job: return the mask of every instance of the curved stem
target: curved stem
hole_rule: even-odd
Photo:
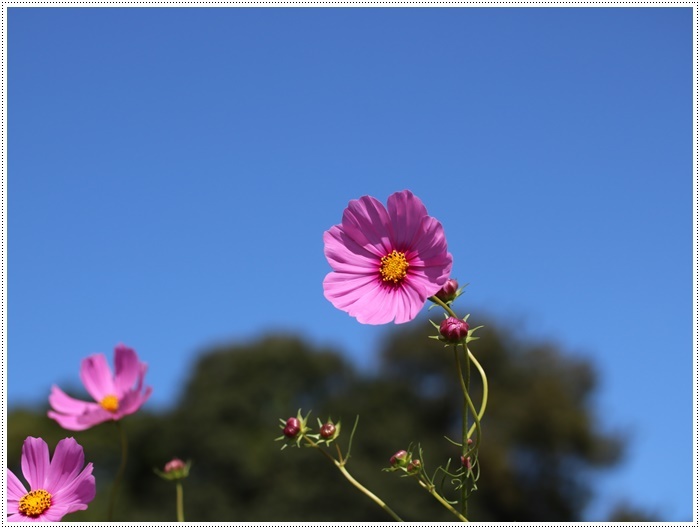
[[[404,522],[386,503],[356,480],[347,470],[344,465],[337,462],[335,462],[337,467],[350,483],[380,506],[383,509],[397,522]]]
[[[177,520],[180,524],[185,522],[184,515],[183,489],[181,480],[176,480],[176,490]]]
[[[460,513],[449,503],[441,496],[435,491],[435,488],[428,485],[424,482],[418,478],[418,484],[425,489],[453,514],[462,521],[467,523],[470,521]]]
[[[479,412],[476,416],[477,420],[472,426],[469,432],[469,436],[471,436],[478,421],[482,419],[485,412],[488,400],[488,381],[484,370],[482,366],[472,354],[466,346],[466,350],[469,360],[473,362],[480,374],[483,386],[482,400]]]
[[[337,445],[340,461],[336,460],[313,440],[305,435],[304,438],[310,446],[316,448],[336,466],[347,480],[354,486],[373,501],[376,503],[385,511],[397,522],[404,522],[386,503],[356,480],[345,467],[345,463],[348,459],[343,459],[341,455],[340,449]]]
[[[469,405],[468,378],[466,381],[463,371],[457,346],[453,346],[456,368],[463,393],[462,428],[461,449],[461,456],[467,457],[468,448],[469,428],[468,424],[469,414]],[[468,492],[465,484],[468,476],[465,472],[461,479],[462,483],[460,490],[460,510],[465,519],[468,511],[468,505],[467,500]]]
[[[112,522],[114,509],[116,501],[117,492],[125,471],[128,451],[127,440],[124,429],[119,421],[114,421],[119,432],[121,445],[121,462],[111,490],[110,499],[107,518],[108,522]]]
[[[430,296],[429,300],[436,304],[440,306],[447,311],[449,315],[453,317],[457,317],[453,310],[446,303],[441,300],[436,296]]]

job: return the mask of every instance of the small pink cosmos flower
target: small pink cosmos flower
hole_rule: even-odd
[[[48,444],[40,438],[28,437],[23,444],[21,460],[22,473],[29,485],[29,492],[11,470],[7,469],[7,522],[59,522],[66,514],[87,509],[87,504],[94,499],[96,491],[95,479],[92,474],[93,466],[91,462],[84,467],[84,449],[72,438],[65,438],[58,442],[52,460],[49,456]]]
[[[80,377],[88,393],[94,398],[96,402],[86,402],[70,397],[54,384],[48,400],[53,409],[47,415],[57,421],[64,429],[80,431],[110,420],[116,421],[137,411],[149,397],[152,391],[151,386],[142,391],[143,381],[148,365],[140,361],[135,351],[127,346],[120,344],[115,347],[114,357],[115,371],[114,377],[104,355],[100,353],[91,355],[81,362]]]
[[[382,324],[393,321],[398,324],[408,322],[416,317],[428,298],[437,293],[448,279],[452,266],[452,256],[448,250],[442,224],[429,215],[421,200],[407,190],[390,195],[386,207],[375,198],[366,196],[350,201],[343,214],[341,224],[334,226],[324,233],[324,253],[333,270],[325,278],[323,284],[325,297],[337,308],[347,312],[361,323]]]

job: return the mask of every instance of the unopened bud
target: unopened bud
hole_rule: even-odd
[[[413,459],[407,466],[406,469],[409,473],[414,472],[420,469],[421,467],[421,461],[417,459]]]
[[[462,466],[468,470],[471,469],[471,457],[467,456],[468,457],[462,456],[461,457]]]
[[[179,480],[187,477],[189,473],[190,462],[185,463],[185,462],[178,458],[174,458],[163,466],[163,471],[154,468],[155,473],[164,479],[169,480]]]
[[[444,341],[451,343],[458,343],[468,336],[469,326],[467,322],[458,318],[450,316],[441,322],[439,329],[440,333],[444,339]]]
[[[301,423],[298,418],[294,417],[290,417],[286,422],[285,428],[283,429],[283,433],[286,437],[293,438],[297,436],[301,430]]]
[[[336,432],[336,426],[331,422],[327,422],[321,426],[320,431],[320,436],[324,439],[329,439],[333,437]]]
[[[448,280],[436,294],[435,294],[437,298],[446,303],[452,301],[456,298],[456,293],[458,289],[458,282],[454,279],[448,279]]]
[[[407,463],[409,456],[408,452],[405,450],[401,450],[392,455],[389,461],[393,466],[403,466]]]
[[[176,458],[165,464],[164,469],[165,472],[168,473],[179,470],[185,469],[185,463],[181,460]]]

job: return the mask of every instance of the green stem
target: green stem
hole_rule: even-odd
[[[127,458],[128,449],[127,440],[124,429],[119,421],[114,421],[119,432],[121,445],[121,462],[111,490],[110,499],[107,518],[108,522],[112,522],[115,504],[116,502],[117,492],[125,471]]]
[[[436,492],[434,487],[430,486],[420,479],[418,479],[418,483],[425,489],[445,507],[453,514],[462,521],[468,523],[469,521],[466,517],[459,512],[449,503],[441,496]]]
[[[336,466],[349,482],[364,494],[375,502],[393,518],[396,522],[404,522],[386,503],[356,480],[347,470],[345,466],[336,461],[335,462]]]
[[[460,344],[464,348],[466,366],[463,371],[457,347],[454,348],[456,365],[464,398],[463,403],[462,448],[462,456],[475,458],[481,439],[481,428],[480,423],[485,412],[488,400],[488,383],[486,375],[481,365],[470,351],[467,345],[466,337]],[[483,389],[480,409],[477,413],[469,394],[470,376],[470,368],[472,361],[479,372],[482,381]],[[467,499],[468,493],[465,483],[469,475],[469,470],[463,476],[460,498],[460,507],[465,519],[467,515]],[[435,296],[431,296],[430,300],[444,309],[451,316],[456,318],[457,316],[450,306]],[[468,440],[476,431],[476,439],[471,448],[468,448]],[[474,421],[470,428],[468,425],[469,413],[473,415]]]
[[[345,467],[345,463],[348,459],[343,459],[340,452],[340,448],[337,446],[340,460],[336,460],[313,440],[304,435],[304,438],[310,446],[316,448],[336,466],[347,480],[354,486],[373,501],[376,503],[396,521],[399,522],[404,522],[386,503],[356,480]]]
[[[177,515],[177,521],[181,523],[185,523],[184,514],[183,489],[181,480],[176,480],[176,493]]]
[[[488,400],[488,381],[485,372],[483,368],[477,360],[472,354],[467,347],[466,349],[468,357],[475,366],[479,372],[482,380],[483,388],[482,400],[479,412],[476,416],[477,418],[475,422],[472,426],[469,432],[469,436],[471,436],[479,421],[482,419],[485,412]]]
[[[459,375],[460,384],[463,392],[463,400],[462,423],[461,455],[467,458],[469,431],[468,423],[469,415],[469,401],[468,382],[465,378],[457,346],[453,347],[455,359],[456,369]],[[468,493],[466,485],[468,474],[464,473],[461,480],[463,485],[460,488],[460,511],[466,519],[468,512],[468,504],[467,499]]]

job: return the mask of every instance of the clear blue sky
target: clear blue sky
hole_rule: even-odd
[[[570,353],[591,359],[600,373],[600,388],[594,404],[604,416],[603,428],[624,431],[630,438],[628,455],[616,471],[599,477],[588,517],[599,521],[618,499],[657,512],[664,521],[692,520],[692,214],[692,12],[690,8],[337,9],[10,8],[8,19],[8,244],[7,397],[9,406],[46,403],[51,383],[76,384],[80,359],[93,352],[110,353],[118,341],[133,346],[148,363],[153,407],[174,402],[199,351],[215,343],[252,339],[262,332],[298,332],[315,344],[337,346],[365,367],[387,328],[361,325],[324,300],[321,283],[329,268],[322,251],[322,232],[338,222],[348,201],[368,193],[384,201],[394,190],[411,189],[443,223],[455,263],[453,276],[471,285],[460,307],[478,321],[480,313],[521,325],[524,337],[557,341]]]

